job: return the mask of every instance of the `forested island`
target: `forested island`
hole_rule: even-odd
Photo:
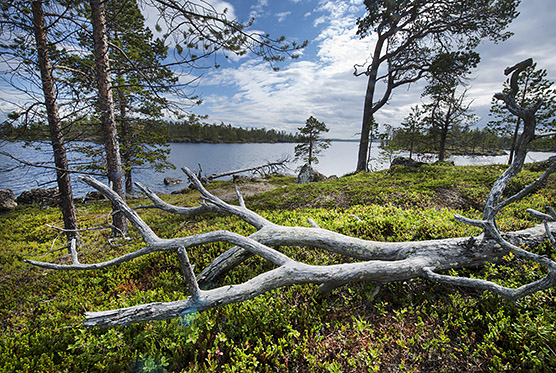
[[[156,120],[152,119],[146,120],[134,119],[133,128],[138,128],[141,136],[158,139],[157,143],[162,144],[168,142],[207,143],[274,143],[297,142],[297,135],[274,129],[256,128],[245,128],[223,123],[210,123],[203,121],[203,116],[190,115],[188,118],[180,120]],[[44,122],[29,123],[24,126],[14,125],[11,121],[6,121],[0,125],[0,139],[29,141],[50,140],[48,124]],[[102,130],[97,120],[89,119],[67,124],[67,138],[84,141],[102,142]]]

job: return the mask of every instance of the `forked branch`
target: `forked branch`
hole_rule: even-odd
[[[363,281],[375,281],[379,284],[421,277],[433,281],[492,291],[512,301],[541,290],[556,286],[556,263],[549,258],[527,251],[523,247],[533,247],[544,241],[547,235],[554,245],[554,238],[551,232],[555,225],[556,213],[551,209],[547,215],[533,210],[532,215],[543,220],[543,224],[525,230],[502,234],[497,228],[495,217],[502,208],[536,190],[556,168],[556,162],[536,181],[508,199],[501,201],[502,194],[509,182],[523,167],[527,145],[534,137],[536,104],[529,108],[511,108],[516,112],[522,113],[525,127],[514,162],[495,182],[486,203],[482,220],[473,220],[457,215],[459,221],[483,228],[484,234],[477,237],[455,238],[415,242],[378,242],[351,237],[320,228],[317,223],[311,221],[312,227],[287,227],[273,223],[247,208],[238,189],[239,206],[228,204],[206,190],[194,173],[184,167],[184,171],[202,196],[202,205],[195,207],[180,207],[167,204],[145,187],[138,185],[153,203],[153,207],[183,215],[196,215],[212,212],[231,214],[255,227],[257,231],[248,238],[226,230],[170,239],[159,238],[131,207],[107,186],[89,177],[82,177],[83,181],[100,191],[122,212],[141,235],[146,244],[144,248],[101,263],[84,264],[78,261],[76,249],[72,250],[73,264],[64,265],[27,260],[27,262],[40,267],[61,270],[81,270],[96,269],[118,264],[157,251],[173,252],[178,256],[180,268],[189,297],[174,302],[152,303],[106,311],[86,313],[85,326],[112,326],[150,320],[167,319],[224,305],[247,300],[269,291],[288,285],[314,283],[324,292],[348,282]],[[549,273],[543,278],[516,289],[507,288],[490,281],[442,275],[439,271],[457,268],[479,266],[487,262],[495,262],[511,252],[524,259],[534,261],[545,266]],[[242,283],[205,290],[209,284],[253,254],[273,263],[274,268]],[[274,248],[284,246],[306,246],[323,249],[359,260],[361,262],[330,265],[311,265],[296,261]],[[217,258],[196,277],[186,250],[191,250],[200,245],[218,241],[235,245]],[[512,98],[497,93],[509,106],[516,102]],[[518,66],[513,73],[518,74],[523,70]]]

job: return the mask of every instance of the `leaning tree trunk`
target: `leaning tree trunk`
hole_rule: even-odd
[[[449,127],[450,126],[446,123],[445,123],[441,126],[441,130],[439,146],[438,161],[440,162],[444,161],[445,157],[446,149],[446,144]]]
[[[56,93],[53,81],[52,70],[48,53],[44,15],[41,1],[32,1],[33,24],[43,91],[44,95],[52,147],[53,148],[57,182],[60,194],[60,205],[62,212],[68,242],[75,238],[78,238],[76,213],[73,201],[73,197],[67,157],[56,98]]]
[[[372,63],[366,73],[368,79],[364,103],[362,127],[358,153],[358,160],[356,170],[357,172],[368,171],[367,156],[369,148],[369,134],[371,130],[371,121],[375,112],[386,103],[386,99],[391,91],[392,88],[390,78],[388,82],[387,92],[380,101],[380,103],[375,103],[374,99],[380,62],[380,57],[385,43],[390,35],[384,34],[379,37],[374,48]]]
[[[91,0],[90,2],[92,17],[95,57],[101,119],[104,136],[108,176],[112,188],[121,198],[125,199],[125,195],[122,166],[115,119],[113,97],[111,79],[109,73],[108,45],[107,40],[105,19],[103,7],[100,0]],[[126,235],[128,230],[127,223],[125,216],[121,213],[116,213],[113,217],[114,235]]]
[[[369,145],[370,121],[372,117],[373,100],[376,84],[377,70],[371,68],[369,75],[365,99],[361,135],[359,144],[358,159],[356,170],[357,172],[368,171],[367,156]]]

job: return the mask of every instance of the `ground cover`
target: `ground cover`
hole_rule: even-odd
[[[58,233],[44,224],[62,226],[58,209],[41,209],[37,206],[21,206],[0,217],[0,328],[0,371],[193,371],[343,371],[460,371],[511,370],[548,371],[556,369],[556,290],[537,293],[513,304],[487,292],[450,287],[422,280],[385,284],[376,292],[377,284],[349,284],[322,298],[313,286],[296,286],[264,294],[253,300],[170,321],[151,322],[107,329],[82,327],[83,312],[123,307],[147,302],[176,300],[187,296],[175,256],[156,254],[111,268],[85,272],[57,272],[40,270],[20,262],[25,255],[57,262],[69,261],[65,253],[51,250]],[[292,178],[271,177],[267,181],[275,190],[246,198],[246,204],[266,218],[279,224],[309,226],[308,217],[324,228],[368,239],[389,241],[420,240],[478,234],[477,230],[452,220],[455,213],[478,218],[483,200],[504,166],[458,167],[435,165],[414,170],[402,168],[370,174],[361,173],[310,185],[295,185]],[[185,218],[151,209],[138,211],[160,237],[170,238],[224,229],[243,234],[252,233],[252,228],[234,217],[214,215]],[[462,275],[488,279],[515,286],[543,275],[541,267],[507,256],[500,264],[458,271]],[[83,232],[82,263],[111,258],[144,246],[142,241],[133,231],[129,240],[111,241],[108,230]],[[501,230],[522,229],[537,223],[524,212],[527,207],[542,209],[554,200],[556,185],[552,176],[544,189],[502,212],[498,220]],[[77,205],[81,228],[105,224],[111,206],[105,202]],[[331,253],[305,248],[280,248],[295,259],[316,264],[329,264],[347,260]],[[252,258],[222,279],[224,283],[242,282],[270,267],[260,259]],[[191,249],[189,255],[198,272],[229,246],[220,243]],[[195,192],[162,197],[169,203],[194,206],[200,196]],[[512,181],[510,188],[516,191],[541,174],[533,167]],[[225,193],[234,186],[229,181],[211,184],[214,193]],[[554,250],[542,245],[537,251],[556,258]],[[132,200],[131,205],[146,204],[147,200]]]

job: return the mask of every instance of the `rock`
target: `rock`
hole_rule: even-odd
[[[251,181],[251,180],[248,176],[242,175],[233,175],[232,178],[235,184],[236,183],[246,183]]]
[[[176,178],[167,177],[163,179],[165,185],[174,185],[183,183],[183,180]]]
[[[301,169],[296,181],[297,184],[304,184],[312,182],[322,181],[326,180],[326,176],[314,170],[309,164],[305,164]]]
[[[186,194],[191,192],[195,190],[196,189],[192,188],[192,184],[190,187],[178,190],[173,191],[169,194],[175,195],[180,194]]]
[[[95,201],[102,200],[106,198],[103,194],[97,191],[89,191],[83,199],[84,203],[86,201]]]
[[[16,198],[16,202],[19,204],[37,204],[43,206],[54,206],[59,204],[59,192],[57,187],[53,187],[51,188],[46,188],[32,189],[24,192]]]
[[[250,179],[251,182],[262,183],[266,183],[267,181],[266,179],[259,177],[254,177]]]
[[[16,197],[12,190],[8,189],[3,189],[5,190],[0,190],[0,211],[5,211],[10,210],[16,207],[17,206]]]
[[[413,159],[403,157],[399,157],[392,160],[390,168],[391,168],[395,166],[402,166],[410,168],[416,168],[421,167],[421,166],[426,164],[426,163],[413,160]]]

